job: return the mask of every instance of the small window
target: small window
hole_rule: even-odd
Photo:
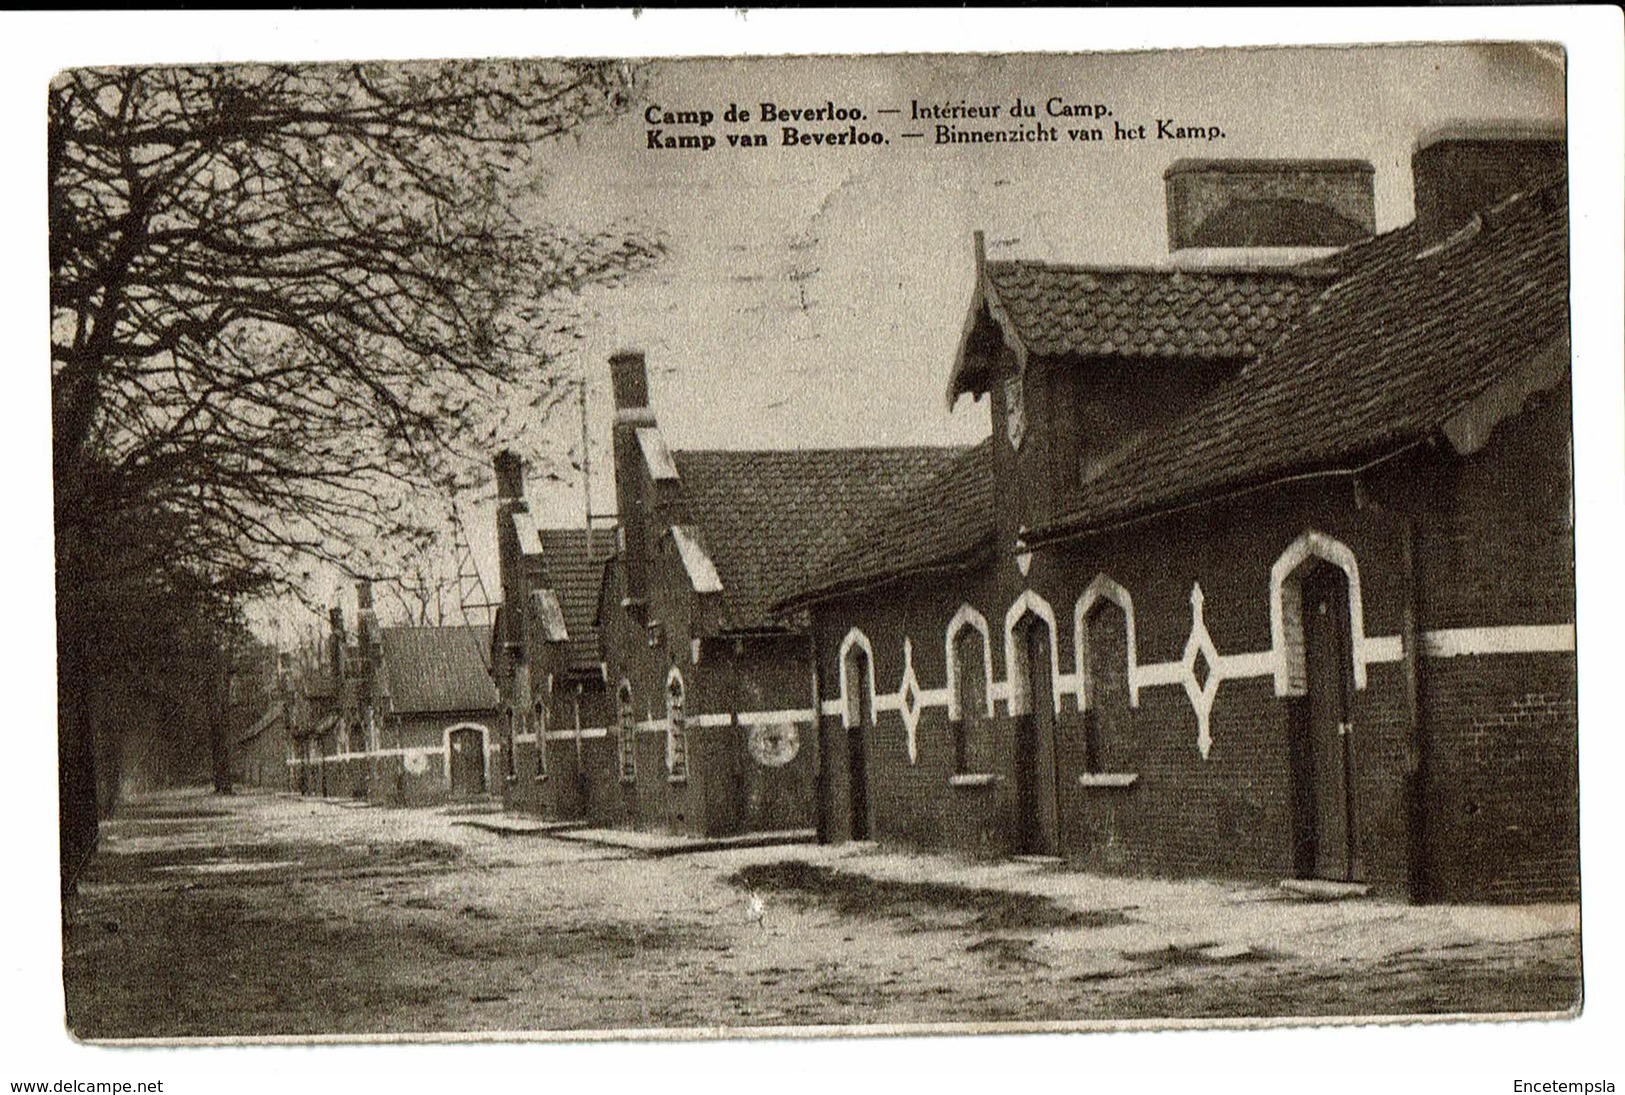
[[[624,783],[636,782],[636,728],[632,704],[633,698],[629,682],[622,680],[617,693],[617,739],[620,781]]]
[[[668,680],[667,693],[667,767],[669,779],[674,782],[686,781],[688,774],[688,766],[686,724],[684,712],[685,696],[683,682],[680,674],[674,670]]]

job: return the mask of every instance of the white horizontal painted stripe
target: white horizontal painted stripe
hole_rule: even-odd
[[[1366,637],[1362,645],[1363,659],[1366,663],[1385,663],[1402,661],[1404,656],[1402,636],[1395,635],[1379,637]]]
[[[883,693],[874,697],[873,708],[875,712],[890,711],[898,711],[900,707],[900,697],[894,693]]]
[[[708,728],[725,727],[731,725],[732,717],[726,713],[707,713],[688,716],[686,720],[687,727]]]
[[[921,689],[917,692],[918,702],[921,707],[931,706],[944,707],[948,706],[949,700],[949,692],[947,688]]]
[[[811,708],[750,711],[738,713],[737,718],[740,723],[749,725],[782,723],[787,722],[809,722],[815,719],[815,711]],[[833,713],[838,715],[840,709],[839,702],[836,701]]]
[[[1218,665],[1214,667],[1219,676],[1224,679],[1239,679],[1274,675],[1277,662],[1276,655],[1272,649],[1258,652],[1241,654],[1220,655]]]
[[[993,702],[1009,704],[1011,697],[1011,690],[1008,681],[994,681],[990,690]]]
[[[822,701],[820,708],[822,715],[829,717],[839,717],[843,712],[844,705],[840,699]]]
[[[1054,690],[1059,694],[1065,694],[1076,695],[1082,686],[1082,681],[1080,676],[1076,674],[1062,673],[1055,678]]]
[[[579,730],[569,729],[549,731],[546,735],[547,741],[572,741],[578,738],[585,739],[606,737],[609,733],[609,729],[602,727],[584,728]]]
[[[536,733],[530,732],[524,733],[515,733],[514,738],[515,744],[533,744],[537,741],[537,737]]]
[[[1575,630],[1572,624],[1534,625],[1447,629],[1429,631],[1422,637],[1423,650],[1431,657],[1448,657],[1471,655],[1570,652],[1575,650]]]
[[[1134,672],[1134,684],[1141,689],[1148,686],[1182,684],[1185,679],[1185,669],[1182,662],[1163,662],[1136,665]]]

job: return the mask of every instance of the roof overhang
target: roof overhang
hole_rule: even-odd
[[[1441,424],[1440,431],[1458,455],[1467,456],[1477,452],[1487,444],[1496,426],[1519,413],[1532,395],[1555,389],[1569,372],[1571,357],[1570,337],[1564,333],[1520,366],[1505,373]]]
[[[1025,371],[1027,351],[1009,314],[1000,301],[996,290],[987,275],[984,235],[980,229],[973,232],[975,269],[975,286],[955,358],[947,391],[947,400],[950,410],[960,395],[968,393],[978,396],[990,390],[992,382],[983,347],[987,340],[984,314],[992,319],[1001,342],[1015,353],[1018,370]]]

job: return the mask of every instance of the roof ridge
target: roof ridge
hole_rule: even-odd
[[[975,446],[956,443],[939,444],[920,444],[889,446],[813,446],[809,447],[732,449],[722,448],[674,448],[670,450],[674,455],[762,455],[767,456],[809,454],[842,454],[851,453],[888,454],[922,452],[938,453],[962,451]]]
[[[1185,266],[1171,263],[1166,265],[1124,263],[1104,264],[1069,263],[1037,259],[1015,258],[987,259],[986,267],[1020,266],[1064,273],[1107,275],[1158,275],[1202,277],[1234,277],[1238,276],[1287,277],[1299,280],[1315,280],[1331,276],[1336,272],[1326,265],[1327,258],[1307,259],[1278,266],[1262,266],[1254,264]]]

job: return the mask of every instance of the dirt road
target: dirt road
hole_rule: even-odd
[[[1097,877],[1038,863],[982,863],[856,847],[771,847],[656,858],[539,835],[505,835],[474,827],[479,818],[440,810],[375,809],[279,796],[185,794],[134,802],[111,823],[73,911],[64,957],[70,1027],[82,1038],[763,1027],[1232,1017],[1554,1012],[1575,1007],[1580,987],[1577,907],[1414,907],[1376,900],[1304,901],[1271,886]]]

